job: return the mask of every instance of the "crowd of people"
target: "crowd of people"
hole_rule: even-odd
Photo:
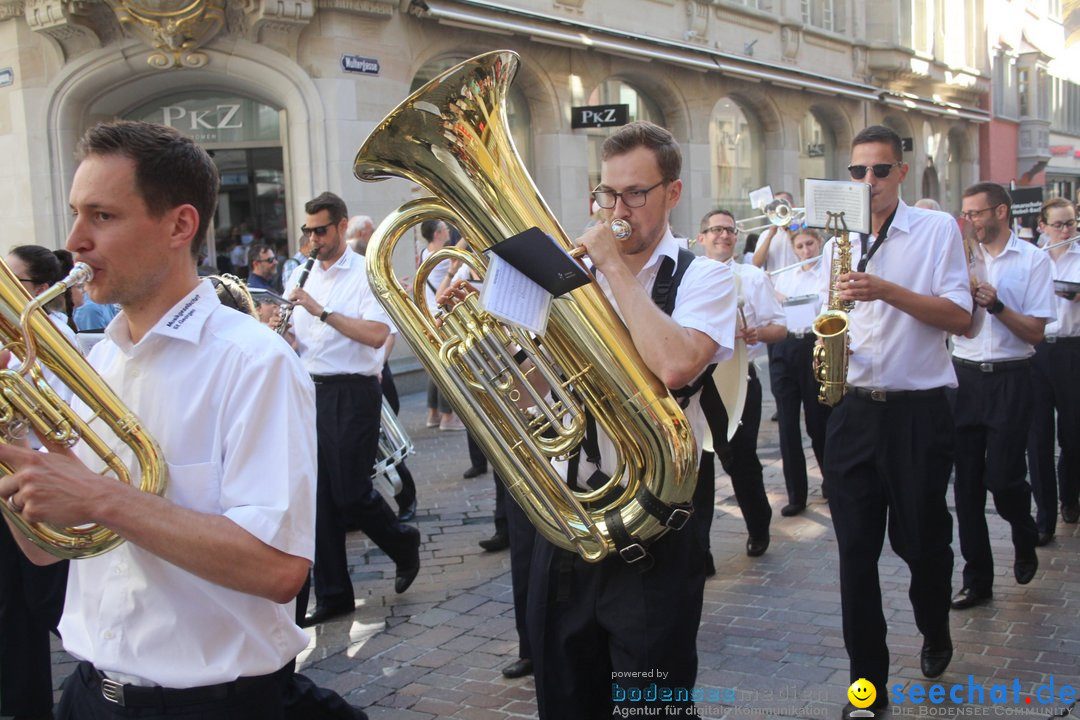
[[[509,678],[534,673],[540,718],[593,720],[618,710],[610,682],[617,672],[627,690],[663,677],[669,688],[694,688],[704,583],[717,572],[709,549],[718,457],[744,517],[750,558],[767,553],[773,516],[757,451],[763,397],[756,364],[766,363],[776,404],[786,496],[781,519],[804,512],[809,492],[803,426],[817,462],[837,541],[844,640],[852,677],[886,688],[890,667],[877,566],[885,537],[911,570],[910,599],[922,641],[920,668],[926,678],[941,676],[953,657],[949,614],[992,601],[994,571],[985,518],[987,491],[1012,530],[1014,580],[1025,585],[1038,575],[1038,547],[1053,541],[1058,517],[1075,524],[1080,514],[1076,387],[1069,372],[1080,349],[1079,279],[1075,206],[1058,198],[1045,204],[1039,226],[1051,248],[1039,249],[1010,231],[1010,195],[995,183],[978,183],[965,190],[960,222],[939,210],[907,205],[898,192],[908,169],[898,135],[883,126],[867,126],[852,141],[850,179],[870,185],[871,231],[851,238],[851,268],[831,276],[837,242],[812,228],[774,225],[741,252],[735,213],[716,207],[701,217],[695,254],[671,231],[670,214],[682,197],[682,154],[670,132],[648,122],[618,128],[603,144],[600,183],[591,194],[598,219],[574,241],[585,249],[596,286],[625,324],[631,349],[679,401],[700,452],[692,502],[679,506],[644,497],[641,507],[670,529],[654,538],[621,537],[605,515],[617,552],[590,563],[539,534],[496,476],[495,535],[480,542],[485,551],[510,550],[519,657],[502,671]],[[56,718],[126,717],[126,708],[143,708],[139,717],[360,718],[364,712],[295,672],[295,657],[309,642],[302,629],[351,614],[356,604],[345,551],[346,533],[360,530],[395,562],[394,591],[405,593],[421,571],[417,488],[403,462],[398,494],[385,498],[372,483],[384,396],[395,411],[398,396],[387,360],[397,330],[369,286],[364,257],[375,224],[328,191],[307,202],[299,252],[283,261],[271,246],[251,242],[246,259],[250,306],[226,307],[196,256],[216,202],[218,176],[207,154],[177,131],[145,123],[117,122],[94,126],[83,139],[70,202],[76,217],[64,251],[16,246],[6,264],[31,297],[51,287],[79,260],[94,268],[94,280],[60,300],[49,316],[61,331],[104,331],[86,358],[157,438],[171,479],[164,497],[142,492],[96,471],[100,463],[83,451],[0,444],[0,502],[28,522],[103,524],[127,541],[106,555],[62,564],[5,522],[0,532],[0,713],[25,718],[53,717],[48,633],[55,629],[79,664],[65,685]],[[824,305],[850,301],[846,393],[834,408],[818,402],[812,319]],[[599,422],[561,474],[571,488],[598,487],[620,469],[625,455]],[[451,308],[481,281],[470,265],[444,259],[427,275],[427,305]],[[715,367],[742,352],[748,357],[745,400],[736,418],[721,400]],[[447,221],[423,222],[423,260],[446,246],[469,247]],[[428,427],[448,432],[464,428],[437,384],[428,391]],[[946,501],[951,477],[963,566],[961,587],[953,593],[952,515]],[[646,702],[673,716],[694,717],[693,699],[675,694]],[[479,477],[495,465],[466,432],[471,461],[463,479]],[[881,692],[868,711],[879,717],[889,701]],[[630,237],[617,239],[610,223],[627,222]],[[90,415],[85,399],[73,399],[75,411]]]

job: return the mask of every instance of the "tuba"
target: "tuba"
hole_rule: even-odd
[[[486,263],[480,254],[494,243],[536,226],[569,252],[573,246],[543,200],[515,150],[506,119],[506,94],[519,65],[516,53],[501,50],[475,57],[443,73],[405,100],[378,125],[357,153],[353,171],[362,182],[397,176],[413,181],[434,196],[405,203],[382,222],[369,242],[366,265],[372,289],[439,388],[444,392],[532,523],[552,543],[595,563],[616,549],[610,526],[620,522],[636,543],[617,552],[630,563],[645,556],[643,545],[687,521],[689,510],[679,509],[665,524],[648,512],[637,496],[644,489],[671,507],[690,503],[695,484],[698,450],[684,412],[638,356],[626,329],[594,281],[554,300],[543,337],[503,324],[481,310],[473,293],[436,321],[425,305],[424,288],[429,272],[446,257],[470,263],[482,276]],[[432,254],[418,269],[410,296],[395,276],[392,261],[395,246],[409,227],[428,219],[445,219],[457,225],[479,254],[471,255],[449,247]],[[614,441],[618,453],[612,477],[599,488],[573,492],[551,462],[575,455],[585,434],[586,410]],[[549,402],[530,380],[551,388]]]
[[[19,370],[0,369],[0,442],[20,437],[31,427],[46,444],[69,448],[82,441],[105,463],[102,472],[129,484],[133,481],[127,466],[115,450],[119,444],[127,444],[138,466],[141,490],[162,495],[168,479],[162,452],[137,419],[52,322],[42,308],[69,288],[89,281],[94,273],[85,263],[77,263],[69,275],[37,297],[32,299],[6,264],[0,261],[0,329],[5,347],[22,361]],[[64,527],[26,521],[4,500],[0,500],[0,510],[26,537],[50,554],[65,559],[87,558],[103,554],[125,541],[117,533],[99,525]],[[59,398],[43,376],[42,365],[49,370],[95,412],[94,418],[87,423]],[[12,469],[0,463],[0,472],[10,473]]]
[[[848,314],[854,306],[854,302],[840,300],[839,276],[851,272],[851,247],[849,235],[842,213],[829,212],[826,231],[832,233],[835,238],[830,269],[830,277],[827,307],[815,318],[812,329],[821,342],[814,350],[815,377],[820,384],[818,399],[820,403],[830,406],[838,405],[845,392],[848,367],[848,335],[849,321]]]

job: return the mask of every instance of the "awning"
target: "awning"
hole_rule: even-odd
[[[646,61],[656,60],[700,71],[717,71],[732,77],[871,102],[880,102],[932,114],[985,123],[991,118],[985,110],[939,102],[929,98],[899,94],[881,87],[779,66],[705,48],[689,47],[670,40],[598,26],[580,21],[506,6],[487,0],[412,0],[411,14],[433,19],[445,25],[476,29],[503,35],[521,35],[538,42],[599,51]]]

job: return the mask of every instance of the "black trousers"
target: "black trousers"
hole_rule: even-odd
[[[616,707],[668,706],[670,710],[663,717],[694,717],[693,705],[689,702],[625,702],[627,689],[647,690],[652,683],[659,689],[693,688],[698,668],[696,641],[703,600],[705,553],[695,532],[686,529],[669,532],[648,548],[655,561],[652,568],[644,572],[613,555],[598,563],[587,563],[575,554],[559,549],[538,534],[533,554],[528,599],[528,630],[531,641],[539,715],[542,720],[593,720],[612,716]],[[622,673],[647,671],[667,673],[661,678],[624,677]]]
[[[991,492],[998,514],[1010,524],[1016,552],[1029,553],[1034,551],[1037,535],[1036,526],[1031,514],[1031,488],[1026,479],[1025,453],[1032,405],[1031,372],[1026,366],[990,373],[954,363],[959,383],[956,405],[956,472],[954,492],[961,551],[965,561],[963,576],[964,586],[981,593],[990,593],[993,582],[993,559],[985,514],[987,491]]]
[[[757,454],[757,440],[761,417],[762,387],[751,364],[746,398],[740,425],[729,443],[724,436],[713,435],[714,448],[724,470],[730,477],[736,499],[751,537],[763,538],[768,536],[772,512],[763,482],[763,469]],[[711,547],[709,536],[715,508],[715,468],[713,452],[702,452],[693,500],[694,512],[693,527],[706,551]],[[726,426],[726,413],[717,396],[715,400],[702,396],[702,406],[706,413],[723,414],[725,418],[722,424]],[[722,423],[715,423],[718,428]]]
[[[815,336],[811,334],[803,338],[789,338],[771,345],[769,369],[772,389],[777,405],[779,439],[784,476],[790,505],[806,505],[808,490],[807,470],[800,426],[800,406],[805,417],[805,425],[818,465],[824,479],[824,453],[826,425],[831,408],[818,402],[818,384],[813,375],[812,358]]]
[[[514,606],[515,624],[519,640],[519,658],[532,658],[527,621],[527,604],[530,570],[537,533],[529,518],[505,488],[500,477],[495,473],[497,497],[501,496],[503,513],[501,522],[503,529],[499,531],[500,521],[497,513],[496,518],[497,532],[506,532],[510,541],[511,575]]]
[[[0,519],[0,716],[47,714],[53,708],[50,644],[50,632],[55,630],[63,610],[69,561],[63,561],[47,566],[36,566],[27,559],[12,536],[6,522]]]
[[[947,486],[953,460],[953,423],[944,391],[929,396],[880,402],[848,395],[832,410],[827,429],[825,455],[830,508],[838,545],[844,640],[849,657],[851,681],[864,677],[878,687],[886,687],[889,670],[889,657],[879,578],[878,562],[887,529],[892,548],[907,564],[911,574],[909,593],[916,624],[922,635],[936,640],[948,631],[953,555],[951,547],[952,519],[946,504]]]
[[[225,697],[211,701],[195,703],[175,704],[171,702],[167,693],[163,693],[159,705],[148,707],[125,707],[104,698],[90,662],[81,662],[65,682],[63,693],[55,715],[58,720],[96,720],[123,719],[154,720],[170,718],[188,720],[281,720],[285,718],[282,700],[282,685],[288,680],[289,671],[284,669],[269,675],[247,681],[241,688]]]
[[[371,473],[377,449],[382,393],[375,377],[355,377],[343,382],[316,382],[318,445],[318,470],[314,587],[317,606],[338,606],[353,602],[354,594],[345,552],[345,536],[347,527],[358,527],[396,563],[411,563],[410,552],[416,542],[406,527],[398,522],[396,514],[372,486]]]
[[[486,457],[482,450],[470,432],[466,432],[468,450],[471,466],[487,471],[488,466],[488,462]]]
[[[1032,359],[1032,414],[1027,450],[1028,466],[1036,510],[1036,524],[1039,531],[1055,534],[1060,492],[1061,505],[1072,507],[1080,503],[1080,380],[1080,338],[1069,338],[1054,343],[1040,342]],[[1055,473],[1055,414],[1056,418],[1056,441],[1060,448],[1060,455]]]
[[[403,460],[395,468],[402,482],[402,490],[394,497],[400,511],[407,508],[416,501],[416,488],[414,478]],[[388,404],[396,415],[400,415],[400,402],[392,372],[388,363],[384,363],[381,378],[381,385],[382,393]]]

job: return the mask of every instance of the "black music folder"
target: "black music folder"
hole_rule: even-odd
[[[536,226],[491,246],[490,250],[534,282],[542,287],[553,296],[557,297],[589,283],[591,279],[583,267],[549,236]]]

